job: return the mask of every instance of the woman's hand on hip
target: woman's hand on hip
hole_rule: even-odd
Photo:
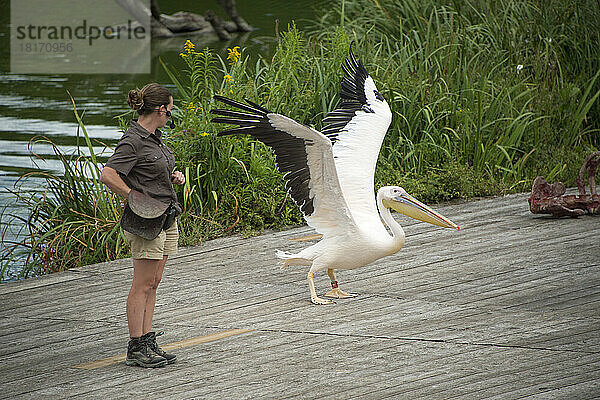
[[[185,178],[182,172],[178,171],[174,171],[172,174],[171,179],[173,184],[177,184],[180,185],[185,183]]]

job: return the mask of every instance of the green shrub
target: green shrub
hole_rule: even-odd
[[[381,150],[375,178],[376,186],[399,184],[425,203],[527,190],[538,174],[573,185],[583,158],[600,144],[600,4],[581,0],[501,0],[493,2],[481,0],[339,0],[325,10],[308,35],[297,30],[293,23],[278,39],[273,58],[251,61],[238,46],[228,50],[226,59],[207,49],[198,52],[189,40],[183,48],[179,65],[164,66],[177,88],[175,115],[180,124],[172,131],[166,130],[166,141],[175,150],[178,167],[186,176],[186,184],[176,188],[184,210],[180,220],[182,246],[234,232],[248,234],[302,223],[301,214],[286,193],[269,148],[244,136],[219,138],[216,133],[225,127],[210,123],[210,109],[224,106],[213,101],[215,93],[241,101],[246,98],[321,130],[323,117],[337,105],[343,61],[353,40],[355,54],[361,59],[393,111],[393,120]],[[19,244],[5,244],[1,257],[4,266],[20,254],[27,258],[26,273],[43,273],[124,256],[123,237],[117,223],[121,206],[119,200],[98,181],[99,167],[86,133],[90,156],[65,155],[55,146],[56,156],[63,162],[65,176],[46,175],[46,193],[16,189],[17,198],[30,209],[30,216],[21,220],[29,236]],[[76,118],[85,130],[75,109]]]
[[[600,125],[600,78],[600,3],[580,0],[561,1],[465,0],[454,1],[432,0],[339,0],[336,6],[329,6],[314,29],[314,34],[325,41],[330,35],[330,26],[341,20],[360,46],[357,51],[394,112],[394,120],[384,143],[381,156],[389,166],[410,175],[426,176],[431,170],[452,169],[457,163],[510,190],[526,190],[535,176],[559,171],[555,177],[574,185],[574,175],[562,167],[565,160],[544,155],[550,153],[565,155],[579,165],[587,151],[598,146]]]

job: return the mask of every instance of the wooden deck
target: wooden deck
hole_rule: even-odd
[[[128,367],[121,361],[128,339],[124,306],[132,274],[131,260],[103,263],[49,276],[0,285],[0,398],[48,398],[299,399],[590,399],[600,397],[600,218],[587,215],[578,219],[555,219],[529,214],[525,194],[504,197],[435,207],[462,227],[458,232],[403,220],[408,242],[401,252],[362,269],[337,273],[343,289],[360,292],[361,297],[339,301],[334,306],[317,306],[310,304],[305,266],[279,270],[274,254],[276,248],[291,250],[308,245],[289,239],[313,233],[308,227],[269,233],[250,239],[235,237],[215,240],[193,248],[185,248],[169,262],[159,290],[155,329],[167,331],[159,342],[177,349],[179,363],[154,370]],[[329,287],[326,272],[315,278],[319,294]]]

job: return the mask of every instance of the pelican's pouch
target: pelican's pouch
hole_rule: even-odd
[[[168,212],[172,207],[137,191],[131,190],[120,221],[121,225],[124,230],[139,236],[147,240],[152,240],[156,238],[165,227],[165,223],[169,214]]]

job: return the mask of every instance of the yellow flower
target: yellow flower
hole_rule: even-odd
[[[229,63],[233,64],[237,63],[241,54],[239,50],[240,48],[239,46],[235,46],[233,49],[229,48],[226,50],[228,50],[228,54],[227,59],[231,62]]]
[[[224,81],[225,79],[228,83],[232,83],[234,80],[232,76],[228,74],[224,76]]]
[[[194,103],[192,102],[190,102],[186,108],[189,110],[195,109]]]
[[[179,55],[183,58],[187,56],[187,54],[183,53],[179,53]]]
[[[203,132],[199,135],[202,136],[209,136],[209,133],[205,132]]]
[[[195,45],[188,39],[184,45],[184,49],[188,54],[192,53],[193,50],[194,52]]]

